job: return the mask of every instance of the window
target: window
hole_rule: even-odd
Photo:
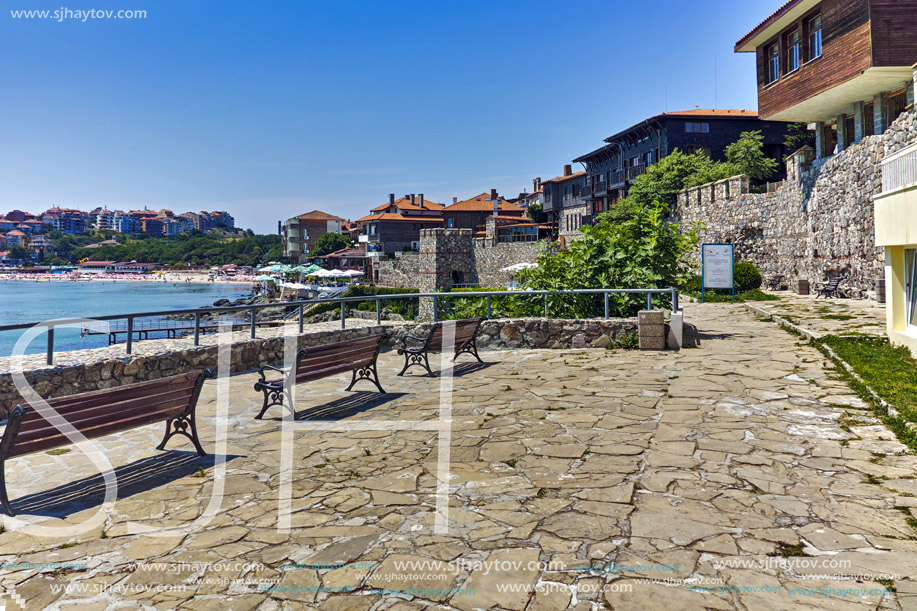
[[[710,132],[709,123],[693,122],[687,122],[686,125],[686,132],[691,133],[706,134]]]
[[[809,19],[807,23],[808,35],[808,60],[810,61],[819,57],[822,55],[822,20],[820,14]]]
[[[702,154],[708,157],[711,157],[711,148],[707,146],[702,146],[692,145],[687,147],[688,154],[692,155],[697,154]]]
[[[798,69],[800,65],[800,34],[798,29],[787,35],[787,73],[792,72]]]
[[[767,85],[775,82],[779,79],[780,73],[779,67],[780,63],[780,53],[778,44],[774,43],[766,48],[767,74]]]
[[[917,250],[908,248],[905,252],[905,286],[907,302],[907,326],[912,327],[917,326],[917,281]]]

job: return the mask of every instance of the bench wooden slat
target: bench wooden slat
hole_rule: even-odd
[[[80,430],[87,439],[93,439],[114,433],[141,427],[146,425],[160,423],[176,414],[175,409],[170,409],[142,414],[138,414],[134,417],[115,420],[102,420],[96,424]],[[62,434],[15,444],[9,456],[12,457],[72,444],[70,440]]]
[[[174,376],[107,389],[92,391],[66,397],[53,398],[46,401],[62,415],[77,411],[83,407],[105,404],[114,396],[121,400],[137,397],[151,396],[165,389],[176,387],[194,387],[199,371]]]
[[[188,389],[180,393],[159,398],[154,402],[140,402],[136,400],[131,404],[121,404],[116,410],[106,411],[106,406],[102,406],[91,416],[82,417],[78,420],[65,419],[75,428],[87,437],[91,437],[85,432],[92,430],[98,423],[126,421],[143,417],[149,414],[157,414],[161,420],[176,416],[183,411],[192,397],[193,389]],[[43,422],[44,426],[31,428],[25,432],[21,430],[17,436],[17,444],[43,438],[56,436],[66,439],[65,435],[55,427],[42,418],[39,422]]]
[[[92,418],[98,414],[112,413],[122,411],[128,411],[173,398],[181,397],[187,400],[194,389],[194,384],[184,385],[161,389],[161,391],[147,396],[138,396],[125,398],[114,402],[101,402],[95,401],[91,404],[87,404],[77,411],[62,413],[53,404],[52,407],[69,422],[78,428],[78,423],[88,418]],[[24,419],[19,431],[19,437],[34,430],[45,428],[52,425],[35,409],[29,408]]]
[[[420,346],[408,347],[407,338],[402,339],[402,346],[397,352],[405,357],[405,365],[398,375],[402,376],[411,366],[420,366],[427,370],[428,374],[432,374],[429,364],[428,354],[442,352],[445,329],[442,323],[435,323]],[[468,353],[474,356],[478,362],[482,362],[477,353],[476,344],[476,336],[485,317],[476,318],[455,321],[455,337],[454,346],[456,359],[461,353]],[[420,338],[412,338],[416,341]]]

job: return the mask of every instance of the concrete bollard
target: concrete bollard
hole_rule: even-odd
[[[639,345],[641,350],[665,350],[667,342],[664,315],[662,311],[645,311],[638,312]]]

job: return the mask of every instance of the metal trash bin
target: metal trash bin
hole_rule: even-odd
[[[884,274],[881,275],[877,276],[875,281],[877,301],[880,304],[886,304],[886,279]]]
[[[800,295],[810,295],[810,288],[809,281],[805,279],[799,279],[797,282],[797,293]]]

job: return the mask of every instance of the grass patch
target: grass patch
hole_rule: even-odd
[[[46,454],[54,456],[67,454],[71,452],[71,448],[57,448],[46,451]]]
[[[775,554],[784,557],[806,557],[811,555],[803,550],[803,544],[790,545],[779,543]]]
[[[913,406],[917,405],[917,362],[907,348],[892,346],[886,338],[865,335],[825,336],[814,345],[829,347],[861,377],[865,385],[856,379],[843,367],[837,367],[836,372],[860,397],[871,405],[875,414],[895,433],[899,440],[913,450],[917,451],[917,432],[909,428],[908,423],[917,423],[917,411]],[[886,408],[871,395],[866,386],[872,389],[886,402],[898,411],[898,416],[891,415]]]
[[[844,321],[855,320],[856,316],[844,314],[826,314],[819,317],[826,320],[831,320]]]
[[[635,350],[639,349],[639,333],[626,333],[611,342],[606,348],[606,350],[611,351],[620,349],[623,350]]]
[[[740,303],[750,301],[780,301],[778,296],[766,293],[758,289],[753,289],[742,293],[735,294],[735,302]],[[713,303],[732,302],[732,298],[731,293],[724,294],[714,290],[709,290],[703,295],[697,292],[687,293],[696,299],[703,299],[709,303]]]

